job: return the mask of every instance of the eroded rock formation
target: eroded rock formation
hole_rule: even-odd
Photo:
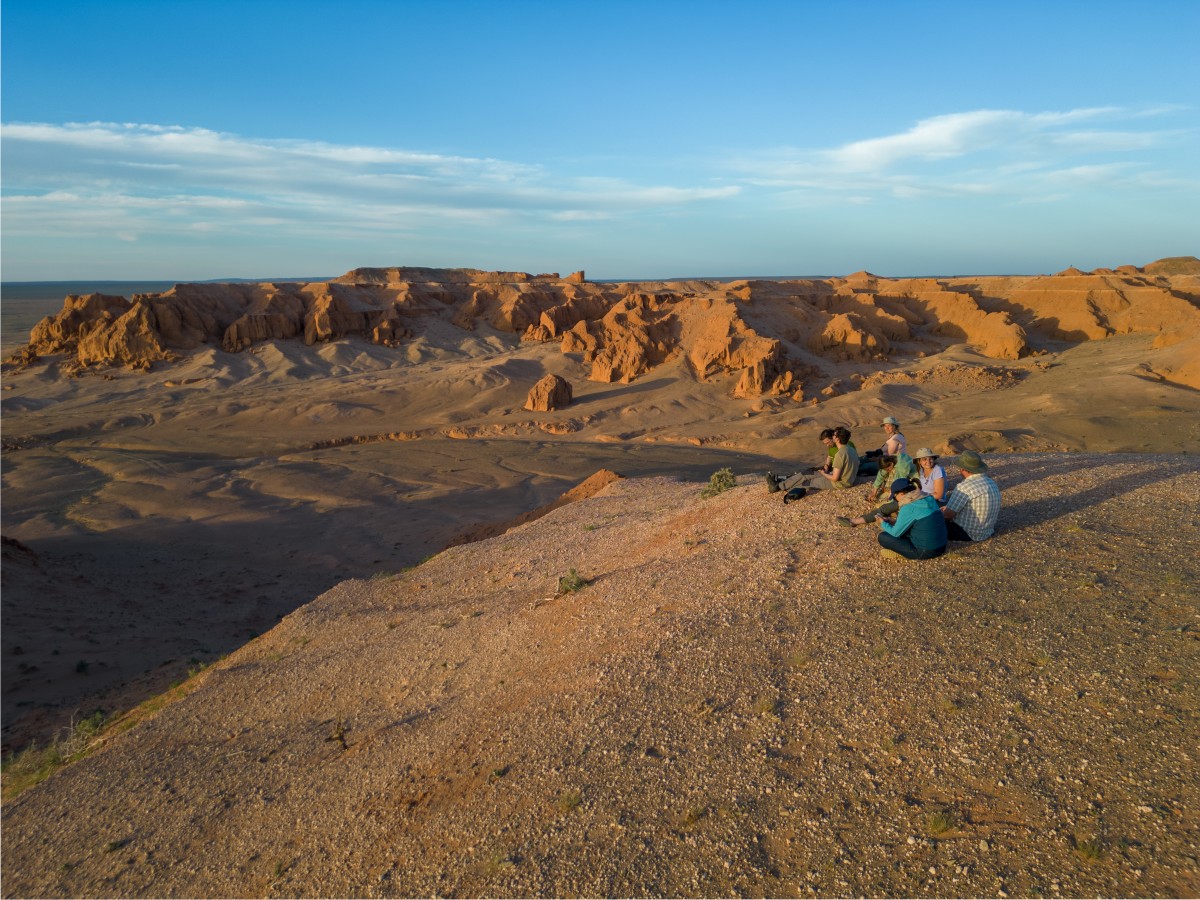
[[[547,374],[530,389],[524,408],[531,411],[550,411],[563,408],[570,404],[573,398],[573,391],[569,382],[556,374]]]
[[[591,381],[627,383],[667,363],[681,359],[700,382],[729,377],[732,396],[790,395],[803,400],[805,378],[824,365],[851,362],[874,364],[921,355],[963,342],[993,360],[1013,360],[1062,345],[1132,333],[1153,334],[1161,354],[1147,366],[1147,376],[1200,388],[1200,260],[1174,257],[1141,268],[1126,266],[1086,273],[1072,267],[1052,276],[891,279],[863,271],[845,277],[819,280],[598,284],[586,282],[582,270],[569,275],[405,267],[356,269],[327,283],[181,284],[164,293],[118,297],[101,294],[68,297],[61,312],[40,322],[12,363],[27,364],[41,356],[68,354],[78,366],[115,365],[144,370],[172,361],[207,343],[235,353],[262,341],[300,339],[311,345],[355,335],[389,347],[405,343],[435,318],[465,330],[517,335],[525,342],[558,342],[563,354],[578,354]]]

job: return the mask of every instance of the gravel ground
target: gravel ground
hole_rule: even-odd
[[[749,472],[734,490],[703,500],[699,484],[664,479],[629,479],[490,540],[453,548],[396,577],[344,582],[193,680],[195,691],[4,806],[4,896],[1196,896],[1200,891],[1199,689],[1200,467],[1191,456],[1024,454],[990,458],[1006,503],[997,537],[920,564],[881,559],[872,529],[838,529],[831,518],[864,510],[864,489],[813,496],[785,507]],[[589,584],[560,594],[557,581],[574,568]]]

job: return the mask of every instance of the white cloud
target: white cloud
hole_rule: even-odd
[[[290,140],[256,140],[205,129],[147,124],[81,123],[64,124],[12,123],[0,126],[4,152],[5,230],[10,235],[57,228],[79,234],[97,226],[106,217],[157,229],[166,220],[185,220],[192,231],[212,230],[218,220],[233,228],[270,225],[288,231],[335,227],[359,231],[404,231],[435,223],[493,225],[514,219],[568,222],[644,213],[730,197],[740,192],[738,185],[695,187],[639,184],[621,178],[571,178],[538,165],[488,158],[432,154],[397,149]]]
[[[785,189],[793,201],[801,197],[809,204],[869,196],[906,198],[999,195],[1044,197],[1046,180],[1099,183],[1104,177],[1119,174],[1121,178],[1108,184],[1151,186],[1150,180],[1135,178],[1139,166],[1147,173],[1149,166],[1139,158],[1191,139],[1195,133],[1190,129],[1146,130],[1145,119],[1183,112],[1178,106],[1129,111],[1115,107],[1093,107],[1057,112],[1036,112],[984,109],[925,118],[903,132],[860,140],[830,148],[786,149],[739,160],[734,165],[745,173],[747,184],[773,190]],[[1108,154],[1140,154],[1138,158],[1118,164],[1095,161]],[[1193,178],[1181,176],[1181,180],[1195,184]]]

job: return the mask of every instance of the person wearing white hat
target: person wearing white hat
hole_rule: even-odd
[[[929,448],[925,447],[918,450],[912,457],[917,465],[917,475],[922,492],[932,496],[941,507],[945,505],[947,493],[946,476],[944,468],[938,464],[938,456]]]
[[[896,456],[906,452],[906,437],[901,433],[899,421],[893,416],[888,416],[883,419],[882,426],[887,437],[883,446],[877,450],[868,451],[864,456],[869,459],[874,459],[884,455],[891,455]]]

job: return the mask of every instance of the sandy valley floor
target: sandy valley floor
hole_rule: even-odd
[[[675,474],[702,481],[724,465],[743,475],[808,463],[820,453],[815,433],[826,425],[847,423],[865,448],[881,442],[880,418],[897,414],[913,448],[1194,452],[1200,445],[1200,392],[1143,377],[1150,337],[1130,334],[1000,364],[961,346],[902,366],[830,364],[824,378],[835,387],[867,375],[863,389],[803,404],[786,397],[734,401],[724,380],[699,383],[684,364],[669,364],[627,385],[589,382],[575,357],[483,327],[469,333],[437,323],[398,351],[350,338],[311,349],[296,341],[273,341],[234,355],[212,348],[146,374],[117,369],[68,377],[58,356],[4,376],[3,534],[31,552],[6,546],[4,573],[4,741],[16,747],[98,707],[110,712],[132,704],[271,627],[283,615],[345,578],[392,572],[414,564],[477,524],[502,521],[548,501],[602,467],[629,476]],[[575,401],[565,410],[535,414],[522,409],[529,386],[547,371],[564,375],[575,387]]]

